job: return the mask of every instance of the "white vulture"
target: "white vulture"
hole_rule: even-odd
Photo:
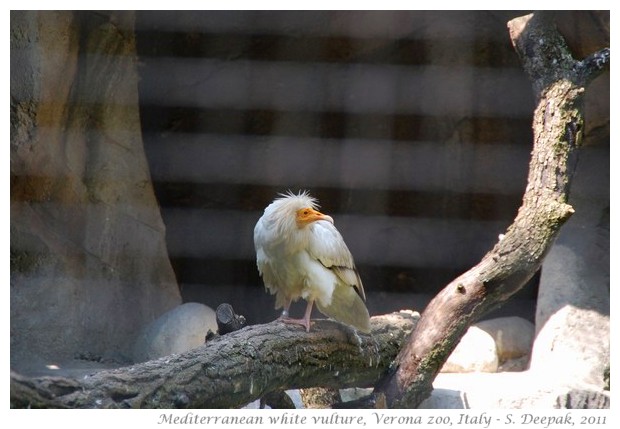
[[[338,321],[351,326],[367,334],[370,330],[369,314],[364,302],[365,298],[363,286],[351,254],[339,232],[335,227],[332,218],[318,211],[317,200],[304,191],[296,195],[289,191],[273,201],[265,210],[255,227],[254,238],[258,269],[267,290],[276,296],[275,309],[283,307],[281,320],[303,325],[309,333],[311,312],[315,303],[321,313]],[[308,302],[303,319],[289,319],[289,310],[291,303],[301,297]]]

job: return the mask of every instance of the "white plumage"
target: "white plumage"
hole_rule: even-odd
[[[362,283],[354,263],[353,258],[341,235],[335,227],[332,218],[317,211],[317,201],[306,192],[295,195],[290,192],[273,201],[265,210],[255,227],[254,238],[258,269],[269,292],[276,295],[276,308],[283,307],[282,320],[302,324],[309,332],[311,311],[314,303],[321,312],[327,316],[365,332],[370,332],[369,315],[364,303],[365,297]],[[291,303],[301,297],[309,302],[303,319],[289,319],[288,313]]]

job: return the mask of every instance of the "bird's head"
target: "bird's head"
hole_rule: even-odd
[[[311,207],[304,207],[296,210],[296,223],[299,228],[302,228],[313,222],[321,220],[325,220],[333,224],[333,219],[329,216],[322,213]]]
[[[302,229],[316,221],[327,221],[333,224],[333,218],[318,211],[318,207],[317,200],[309,195],[307,191],[294,194],[290,191],[285,194],[281,194],[280,198],[276,199],[266,210],[270,218],[278,224],[278,229],[284,232],[290,231],[290,228],[295,225],[298,229]]]

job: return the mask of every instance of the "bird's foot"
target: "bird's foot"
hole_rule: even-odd
[[[283,322],[292,324],[296,324],[304,326],[306,328],[306,332],[310,332],[310,320],[304,318],[300,319],[294,319],[289,317],[288,315],[282,314],[279,319]]]

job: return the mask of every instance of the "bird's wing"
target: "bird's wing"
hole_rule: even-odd
[[[311,232],[308,247],[308,252],[312,258],[316,259],[325,267],[333,271],[343,283],[355,288],[355,289],[362,299],[365,299],[364,289],[360,278],[354,263],[353,258],[341,235],[332,223],[325,221],[316,221],[311,227]]]

